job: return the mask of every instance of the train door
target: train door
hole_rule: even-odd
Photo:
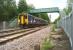
[[[23,15],[20,17],[21,24],[24,25],[25,23],[25,19]]]

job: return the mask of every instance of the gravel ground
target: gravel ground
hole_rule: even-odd
[[[50,31],[51,33],[50,27],[48,27],[46,28],[41,30],[29,35],[23,37],[18,39],[16,39],[7,43],[3,45],[0,45],[0,50],[34,50],[36,46],[36,45],[40,44],[43,39],[48,36],[49,36]],[[38,49],[37,48],[37,50],[38,50]]]
[[[66,34],[64,34],[66,33],[60,30],[59,31],[53,32],[51,33],[51,37],[50,37],[52,42],[54,46],[52,49],[53,50],[71,50],[70,43],[68,38]]]

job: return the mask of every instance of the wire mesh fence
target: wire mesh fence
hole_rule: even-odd
[[[72,50],[73,50],[73,12],[70,12],[72,13],[68,16],[67,16],[63,14],[60,15],[62,15],[60,21],[58,21],[57,25],[58,27],[62,27],[66,33],[69,38],[69,39],[71,43]]]
[[[0,22],[0,30],[4,30],[12,28],[17,28],[18,26],[17,18],[15,18],[15,19],[10,21],[6,21]]]

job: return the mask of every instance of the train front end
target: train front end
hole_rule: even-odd
[[[24,13],[20,14],[18,16],[18,23],[19,27],[23,28],[27,27],[28,23],[28,14]]]

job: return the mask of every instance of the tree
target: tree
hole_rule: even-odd
[[[27,8],[28,12],[33,9],[35,9],[35,7],[31,4],[30,6],[29,4]]]
[[[50,21],[50,20],[47,13],[40,13],[41,18],[48,21],[49,23]]]
[[[64,8],[63,11],[64,11],[67,16],[68,14],[68,9]]]
[[[64,11],[66,15],[70,15],[68,14],[72,11],[72,7],[68,6],[68,8],[64,8],[63,11]]]
[[[68,5],[68,11],[67,9],[68,13],[69,14],[72,10],[71,4],[69,7]]]
[[[16,13],[16,5],[15,0],[1,0],[0,3],[0,21],[7,21],[12,19],[12,17],[15,17]]]
[[[26,1],[27,0],[19,0],[18,9],[18,13],[21,13],[25,11],[26,12],[27,12],[27,8],[28,8]]]
[[[66,15],[70,15],[69,14],[72,10],[73,0],[67,0],[68,6],[69,7],[64,8],[63,11],[64,11]]]

